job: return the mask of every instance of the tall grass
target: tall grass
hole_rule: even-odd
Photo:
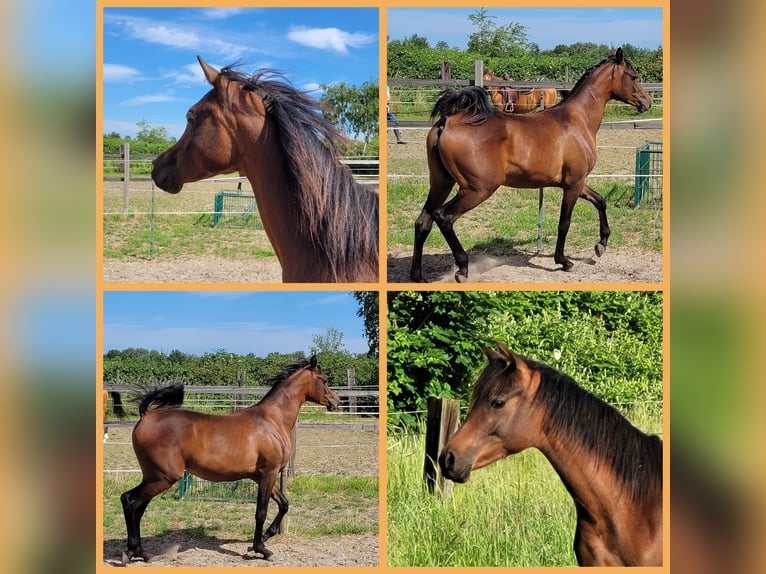
[[[429,494],[422,479],[425,441],[422,434],[389,434],[387,464],[388,566],[440,566],[463,567],[500,566],[576,566],[573,544],[575,525],[574,503],[551,465],[538,450],[529,449],[474,472],[466,484],[454,484],[452,497],[442,497]],[[640,428],[650,430],[662,427],[660,414],[656,408],[634,409],[630,418]]]

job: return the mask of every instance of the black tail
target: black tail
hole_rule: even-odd
[[[140,398],[139,407],[139,414],[142,418],[153,404],[158,407],[181,407],[184,397],[184,386],[180,383],[176,383],[165,387],[157,388],[149,391]]]
[[[112,409],[114,415],[121,419],[125,417],[126,415],[122,401],[121,394],[117,391],[111,391],[110,395],[112,396],[113,405]]]
[[[469,86],[460,90],[446,90],[438,97],[431,114],[431,120],[442,122],[445,117],[459,113],[467,114],[463,119],[465,123],[478,125],[483,123],[492,115],[499,112],[491,105],[486,91],[482,88],[477,86]]]

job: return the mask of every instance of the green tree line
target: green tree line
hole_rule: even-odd
[[[477,30],[469,36],[466,48],[450,47],[445,41],[439,41],[432,47],[427,38],[415,34],[405,39],[389,41],[387,49],[387,74],[389,78],[418,79],[440,79],[442,62],[449,61],[454,79],[474,79],[474,60],[483,60],[485,69],[491,68],[497,76],[520,81],[575,81],[588,69],[607,56],[610,50],[619,47],[585,42],[558,45],[550,50],[541,50],[539,46],[529,41],[526,27],[514,21],[502,26],[495,23],[497,18],[483,7],[467,17]],[[654,49],[641,48],[628,44],[622,44],[623,52],[638,70],[642,82],[663,82],[663,51],[661,46]]]
[[[663,363],[662,358],[662,294],[658,292],[581,292],[577,291],[507,292],[406,292],[388,293],[387,382],[387,401],[390,423],[407,425],[417,422],[430,396],[452,397],[467,401],[476,377],[486,363],[481,346],[492,346],[492,339],[502,340],[514,351],[557,368],[571,376],[584,387],[608,402],[623,403],[662,400]]]
[[[241,355],[221,349],[197,355],[175,350],[168,352],[140,348],[111,349],[103,355],[104,368],[104,383],[136,385],[161,384],[178,381],[191,386],[236,386],[238,373],[243,370],[247,386],[264,386],[291,364],[307,355],[301,352],[287,354],[273,353],[261,357],[251,354]],[[346,386],[348,368],[354,368],[356,372],[356,384],[360,386],[378,386],[377,358],[366,354],[353,354],[335,345],[321,349],[315,346],[310,350],[316,353],[320,366],[327,375],[330,386]]]

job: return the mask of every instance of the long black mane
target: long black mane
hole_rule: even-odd
[[[547,365],[524,358],[529,368],[540,373],[541,381],[533,401],[545,409],[543,430],[548,436],[565,442],[571,450],[584,449],[592,453],[599,464],[608,465],[625,485],[633,502],[645,500],[654,490],[662,485],[662,442],[658,437],[645,434],[634,426],[615,408],[581,387],[569,376]],[[505,372],[506,365],[499,361],[492,361],[476,384],[471,404],[496,395],[512,383],[512,375]]]
[[[353,277],[354,271],[371,258],[378,262],[378,195],[376,191],[356,181],[349,170],[339,162],[338,144],[347,138],[324,117],[317,101],[288,83],[272,70],[262,70],[252,75],[225,66],[220,72],[223,77],[239,83],[246,89],[254,92],[265,101],[269,113],[278,126],[286,170],[289,178],[288,188],[294,207],[302,216],[303,230],[324,256],[334,279]]]

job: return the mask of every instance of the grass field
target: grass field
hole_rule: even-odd
[[[421,478],[425,451],[423,434],[411,435],[389,435],[387,458],[387,504],[388,526],[387,533],[388,565],[393,566],[439,566],[462,567],[499,566],[577,566],[572,546],[575,526],[575,511],[573,502],[555,471],[539,451],[529,449],[473,473],[467,484],[454,484],[452,498],[429,495]],[[631,421],[646,432],[662,432],[662,416],[657,407],[649,406],[632,413]]]

